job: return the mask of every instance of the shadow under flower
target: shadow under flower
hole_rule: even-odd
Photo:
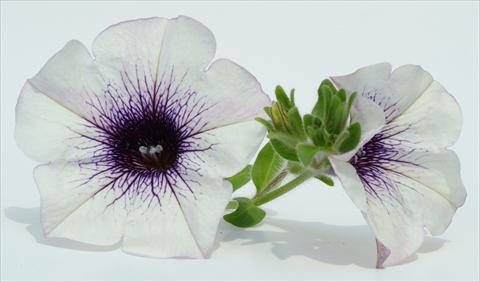
[[[268,211],[269,217],[262,223],[278,229],[278,231],[266,231],[253,228],[244,229],[235,227],[223,221],[220,225],[220,230],[214,249],[218,248],[221,242],[240,240],[242,245],[271,244],[272,253],[279,259],[285,259],[295,256],[304,256],[324,263],[340,265],[354,264],[367,268],[375,268],[376,248],[373,235],[367,225],[349,226],[332,225],[320,222],[312,222],[282,219],[271,217],[275,215],[275,211]],[[109,246],[98,246],[62,238],[45,238],[41,224],[39,208],[7,207],[5,211],[5,217],[17,223],[27,225],[26,229],[35,239],[38,243],[54,247],[85,251],[101,252],[117,250],[121,243]],[[418,252],[423,253],[433,252],[441,248],[448,241],[438,238],[426,237],[424,243]],[[413,255],[406,263],[416,260],[417,256]]]
[[[27,224],[26,229],[35,239],[38,243],[60,248],[72,249],[81,251],[100,252],[116,250],[120,247],[120,243],[109,246],[101,246],[88,244],[64,238],[46,238],[43,232],[43,229],[41,225],[40,212],[40,208],[31,208],[11,207],[5,208],[5,216],[12,221],[22,224]]]
[[[253,228],[247,229],[236,228],[225,223],[221,225],[223,236],[222,241],[227,241],[241,240],[241,245],[267,244],[271,244],[272,253],[278,258],[283,260],[295,256],[304,256],[327,264],[344,265],[354,264],[366,268],[375,268],[376,260],[376,248],[374,236],[370,229],[367,225],[349,226],[332,225],[320,222],[310,222],[275,218],[269,217],[262,223],[274,227],[280,231],[265,231]],[[426,253],[435,251],[441,248],[447,241],[439,238],[426,237],[423,245],[418,251],[418,253]],[[417,255],[414,255],[404,263],[412,262],[417,259]]]

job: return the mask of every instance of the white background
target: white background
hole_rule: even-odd
[[[97,2],[47,3],[3,2],[1,15],[1,280],[230,280],[479,280],[479,6],[478,2],[373,2],[369,3],[349,2],[244,3],[196,2],[159,3]],[[245,67],[258,78],[266,92],[272,93],[276,84],[297,88],[298,103],[304,111],[309,110],[315,98],[315,91],[320,81],[330,75],[347,74],[365,65],[386,61],[396,66],[408,63],[421,64],[459,100],[464,116],[463,133],[454,148],[461,159],[463,179],[469,194],[464,207],[460,208],[447,232],[438,238],[428,237],[417,255],[404,265],[382,270],[374,270],[375,248],[372,234],[358,211],[338,185],[332,190],[312,180],[285,197],[268,204],[268,219],[261,226],[244,230],[234,228],[225,223],[221,224],[218,247],[209,260],[167,260],[149,259],[127,255],[114,248],[86,250],[85,246],[57,240],[44,240],[39,222],[39,199],[31,172],[36,164],[24,156],[12,139],[14,124],[14,108],[17,96],[25,80],[35,74],[52,55],[71,39],[78,39],[90,47],[95,35],[108,26],[123,20],[153,16],[174,17],[180,14],[191,16],[202,22],[214,32],[217,40],[217,57],[228,57]]]

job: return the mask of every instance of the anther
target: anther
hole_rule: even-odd
[[[155,156],[163,151],[163,147],[161,145],[158,145],[154,146],[140,146],[138,150],[139,150],[142,155],[147,156]]]

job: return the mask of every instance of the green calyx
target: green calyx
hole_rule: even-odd
[[[361,127],[359,123],[350,123],[350,111],[357,95],[354,91],[350,96],[344,89],[337,90],[331,81],[326,79],[320,85],[317,92],[317,100],[311,112],[302,116],[295,104],[294,90],[292,89],[289,96],[281,86],[277,86],[275,90],[276,101],[274,101],[271,107],[266,107],[265,111],[271,120],[257,118],[268,130],[268,137],[273,148],[282,158],[291,162],[296,162],[305,169],[310,171],[315,177],[323,175],[325,171],[329,169],[328,156],[347,152],[356,148],[360,140]]]
[[[271,107],[263,108],[269,119],[259,118],[255,119],[267,128],[269,141],[261,150],[252,166],[248,166],[235,175],[225,179],[231,182],[234,192],[252,179],[256,189],[256,194],[251,198],[234,198],[226,207],[232,211],[223,218],[230,223],[239,227],[249,227],[260,223],[266,215],[260,206],[285,194],[311,178],[317,179],[329,186],[334,186],[334,181],[327,174],[331,167],[329,160],[329,156],[348,152],[355,149],[360,142],[361,128],[359,123],[351,121],[350,112],[357,95],[355,92],[349,95],[344,89],[337,90],[331,81],[325,79],[320,85],[317,92],[317,100],[311,112],[302,116],[295,102],[295,92],[293,88],[288,95],[281,86],[277,86],[275,90],[276,101],[273,102]]]

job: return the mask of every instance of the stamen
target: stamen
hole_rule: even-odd
[[[163,146],[159,145],[155,145],[157,146],[141,146],[140,145],[139,150],[142,155],[143,156],[147,156],[156,157],[157,153],[159,155],[163,150]]]

